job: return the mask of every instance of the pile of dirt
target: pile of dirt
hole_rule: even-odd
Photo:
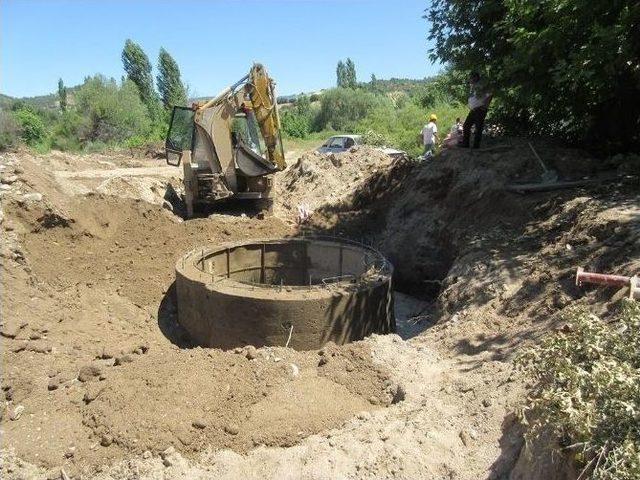
[[[277,178],[275,213],[282,218],[291,221],[298,218],[300,207],[311,213],[321,206],[341,203],[345,199],[357,188],[378,171],[385,170],[394,159],[380,150],[366,146],[358,146],[352,148],[348,151],[340,153],[321,153],[314,151],[303,154],[299,159]]]
[[[123,154],[106,155],[98,154],[75,155],[63,152],[54,151],[44,156],[34,155],[26,151],[24,152],[3,154],[3,160],[9,163],[21,161],[37,167],[27,176],[20,177],[27,185],[33,182],[32,178],[44,180],[43,176],[49,176],[48,192],[56,196],[53,203],[65,202],[68,196],[81,196],[93,193],[108,195],[120,198],[130,198],[160,205],[164,204],[167,187],[170,184],[176,188],[181,188],[181,169],[167,165],[157,159],[135,159]]]
[[[498,151],[480,152],[456,149],[444,152],[427,163],[396,162],[386,171],[373,176],[341,206],[324,208],[313,219],[316,228],[323,231],[340,230],[351,236],[366,235],[394,264],[396,285],[418,295],[436,298],[435,308],[419,319],[434,327],[422,334],[438,351],[461,362],[479,366],[489,361],[509,363],[527,346],[563,323],[563,311],[576,305],[584,305],[605,318],[616,312],[623,297],[628,296],[628,288],[580,288],[575,285],[575,271],[579,266],[591,271],[632,275],[640,273],[640,201],[638,176],[619,177],[616,181],[586,187],[522,195],[511,192],[507,187],[515,182],[539,182],[540,171],[531,155],[528,142],[513,140]],[[575,152],[546,145],[540,148],[565,180],[596,173],[607,166],[607,162],[588,157],[577,160]],[[518,423],[511,421],[503,434],[518,444]],[[519,447],[503,460],[502,469],[510,470]],[[535,461],[546,462],[549,457],[542,455]],[[535,468],[556,468],[550,463]],[[608,165],[615,173],[620,166]],[[553,478],[551,470],[544,475]]]
[[[122,198],[138,199],[153,204],[163,204],[165,193],[167,188],[168,182],[152,178],[130,177],[111,177],[100,183],[95,189],[95,191],[102,194],[116,196]]]

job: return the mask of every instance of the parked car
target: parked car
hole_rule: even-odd
[[[352,147],[361,144],[361,135],[337,135],[329,138],[322,146],[317,149],[318,152],[323,153],[328,153],[332,152],[336,153],[343,152],[348,150]]]

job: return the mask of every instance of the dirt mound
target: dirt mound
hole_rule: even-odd
[[[281,217],[290,221],[298,218],[298,209],[302,207],[311,212],[315,211],[318,207],[342,202],[357,188],[378,171],[386,169],[394,158],[377,149],[365,146],[359,146],[342,153],[333,153],[325,154],[314,151],[304,154],[277,179],[276,188],[277,198],[274,212]]]
[[[95,188],[96,192],[103,194],[126,198],[138,199],[153,204],[162,204],[164,200],[164,195],[167,187],[167,183],[156,179],[143,178],[137,177],[124,178],[120,177],[113,177],[105,180]]]
[[[147,450],[158,453],[172,445],[184,453],[199,452],[212,445],[243,452],[258,445],[293,445],[306,436],[342,422],[357,412],[374,409],[390,404],[392,397],[385,390],[386,375],[371,364],[366,346],[354,346],[331,359],[332,366],[318,366],[317,356],[278,349],[238,349],[231,354],[215,350],[196,349],[184,354],[149,353],[135,362],[110,369],[104,385],[97,384],[101,392],[83,411],[84,423],[91,428],[96,441],[106,436],[124,450],[141,453]],[[355,373],[350,382],[345,382],[345,369],[349,364]],[[370,376],[368,370],[378,371],[378,376]],[[188,390],[190,395],[180,395]]]
[[[366,236],[394,263],[396,284],[414,294],[437,298],[437,310],[426,316],[431,323],[450,320],[464,324],[472,332],[471,319],[483,314],[484,320],[477,328],[478,335],[495,341],[464,342],[456,347],[456,340],[445,340],[450,347],[473,351],[489,348],[502,355],[512,351],[524,337],[535,335],[520,323],[533,318],[542,322],[532,330],[558,318],[558,313],[576,301],[607,304],[612,295],[611,289],[597,289],[587,296],[574,285],[575,269],[579,266],[595,271],[632,275],[640,272],[640,213],[637,194],[638,177],[625,177],[616,182],[580,188],[521,195],[508,191],[506,186],[514,182],[538,182],[541,172],[526,141],[513,140],[499,149],[486,152],[455,149],[443,152],[428,163],[394,162],[390,168],[371,177],[341,206],[322,209],[314,219],[315,226],[325,231],[337,229],[353,236]],[[569,179],[601,170],[604,163],[590,157],[577,162],[576,152],[542,144],[536,148],[563,176]],[[486,334],[486,329],[492,332],[494,319],[504,316],[510,320],[500,329],[512,330],[510,334]],[[567,159],[574,158],[575,169]]]
[[[476,249],[486,248],[489,244],[502,242],[536,218],[543,218],[550,213],[550,208],[541,206],[552,197],[573,198],[578,190],[543,193],[525,196],[509,192],[505,187],[515,182],[531,182],[538,181],[542,171],[532,154],[528,142],[512,139],[509,143],[484,151],[454,149],[446,150],[428,162],[416,163],[406,159],[395,160],[387,169],[376,172],[354,190],[342,205],[323,207],[312,223],[322,230],[337,229],[349,236],[360,238],[364,237],[378,246],[394,264],[397,280],[411,290],[432,291],[448,273],[454,259],[472,246]],[[568,158],[574,158],[580,153],[543,144],[536,146],[548,163],[558,169],[563,178],[577,178],[586,172],[593,173],[602,168],[602,162],[587,158],[575,163],[577,169],[571,169]],[[591,190],[608,189],[607,184]]]

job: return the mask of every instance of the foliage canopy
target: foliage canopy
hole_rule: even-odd
[[[77,93],[77,108],[88,120],[87,129],[84,136],[86,140],[107,143],[126,139],[131,136],[144,134],[150,127],[150,120],[145,107],[139,96],[138,87],[130,80],[126,80],[120,87],[114,80],[98,75],[87,80]]]
[[[29,107],[21,107],[15,113],[15,117],[21,128],[21,136],[27,145],[34,146],[42,142],[46,139],[47,133],[43,119],[39,116],[35,110]]]
[[[337,88],[325,91],[320,99],[320,109],[315,119],[314,129],[319,130],[327,129],[338,130],[348,130],[353,129],[358,121],[362,119],[377,106],[389,101],[387,98],[372,93],[365,90],[359,89],[354,90],[342,88]]]
[[[507,127],[516,127],[532,133],[556,135],[567,140],[608,151],[636,150],[640,145],[640,3],[630,0],[595,2],[588,0],[542,0],[534,2],[519,0],[434,0],[425,16],[431,23],[429,38],[435,42],[430,56],[463,71],[477,70],[486,75],[495,90],[497,115]]]

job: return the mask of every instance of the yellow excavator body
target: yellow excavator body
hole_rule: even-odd
[[[281,137],[279,116],[274,83],[261,64],[256,63],[251,67],[250,72],[236,83],[226,88],[215,97],[203,103],[194,104],[190,107],[174,107],[165,145],[168,164],[183,166],[185,192],[184,196],[188,217],[193,216],[194,210],[199,206],[231,198],[259,201],[268,208],[273,204],[274,174],[286,167]]]

